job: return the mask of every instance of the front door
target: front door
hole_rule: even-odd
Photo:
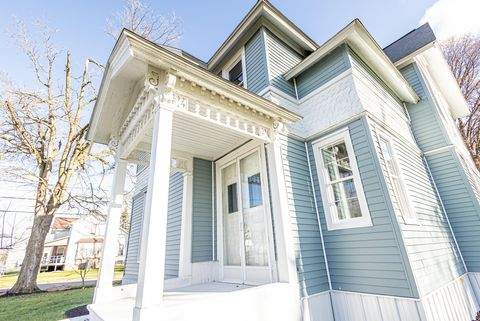
[[[240,155],[230,156],[230,160],[219,166],[219,181],[221,188],[219,195],[219,219],[222,225],[222,242],[223,280],[251,284],[271,283],[272,278],[270,254],[268,219],[266,202],[268,195],[265,190],[266,180],[262,166],[262,157],[260,148],[256,148]]]

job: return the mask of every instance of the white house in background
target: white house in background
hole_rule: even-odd
[[[179,50],[162,47],[124,29],[109,58],[90,125],[89,139],[116,149],[116,167],[99,278],[93,304],[89,305],[90,320],[138,320],[361,321],[470,321],[480,308],[480,178],[453,120],[468,114],[468,108],[429,26],[422,25],[382,50],[358,19],[352,22],[323,44],[318,45],[268,2],[259,0],[207,63]],[[112,281],[127,162],[140,165],[132,212],[123,285],[113,288]]]
[[[56,217],[53,222],[46,240],[41,265],[41,272],[63,270],[71,270],[77,268],[78,265],[88,259],[94,267],[98,267],[102,253],[105,229],[105,223],[97,219],[90,217]],[[116,264],[124,264],[124,256],[126,237],[125,232],[120,232],[118,237],[116,257]]]

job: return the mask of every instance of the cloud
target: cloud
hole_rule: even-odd
[[[480,0],[439,0],[429,8],[428,8],[420,21],[420,25],[426,22],[429,22],[439,40],[444,40],[452,36],[470,33],[475,34],[480,34]]]

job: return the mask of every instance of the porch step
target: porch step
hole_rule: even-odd
[[[192,286],[172,290],[164,294],[163,306],[155,307],[151,314],[157,316],[148,320],[197,321],[246,321],[293,321],[300,320],[300,302],[296,289],[287,284],[277,283],[253,287],[242,285],[219,283],[210,283]],[[90,305],[90,321],[132,321],[133,309],[135,302],[134,297],[107,303]]]

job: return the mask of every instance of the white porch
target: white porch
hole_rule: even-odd
[[[213,282],[168,290],[164,293],[162,305],[155,309],[156,320],[168,320],[185,321],[198,320],[221,321],[229,320],[234,321],[247,320],[251,321],[282,320],[296,320],[299,316],[295,313],[298,298],[287,283],[277,283],[260,286],[250,286],[228,283]],[[108,320],[125,321],[130,321],[135,304],[135,299],[131,297],[117,300],[115,304],[107,303],[90,305],[90,321]]]
[[[112,54],[111,61],[103,81],[98,104],[91,121],[91,137],[96,142],[107,143],[115,149],[117,162],[111,197],[101,267],[93,304],[89,306],[92,320],[262,320],[297,320],[300,316],[300,303],[293,245],[278,142],[276,138],[290,121],[298,119],[296,115],[184,61],[162,48],[139,48],[137,36],[124,31]],[[262,202],[256,200],[257,214],[262,216],[265,232],[263,252],[264,258],[248,265],[245,250],[236,258],[232,268],[224,257],[223,247],[229,232],[223,228],[222,221],[225,204],[219,168],[236,162],[238,173],[235,179],[240,187],[240,160],[253,152],[257,157],[254,179],[263,186],[255,190]],[[146,198],[141,237],[138,283],[117,287],[112,286],[113,272],[127,163],[145,164],[149,166]],[[217,163],[216,182],[212,181],[211,198],[218,200],[211,206],[218,222],[212,243],[212,259],[206,262],[194,263],[191,258],[192,202],[192,161],[194,157]],[[164,280],[169,181],[171,170],[184,172],[184,194],[178,279]],[[238,201],[227,214],[242,213],[242,198],[238,195]],[[145,162],[141,156],[147,154],[149,161]]]

